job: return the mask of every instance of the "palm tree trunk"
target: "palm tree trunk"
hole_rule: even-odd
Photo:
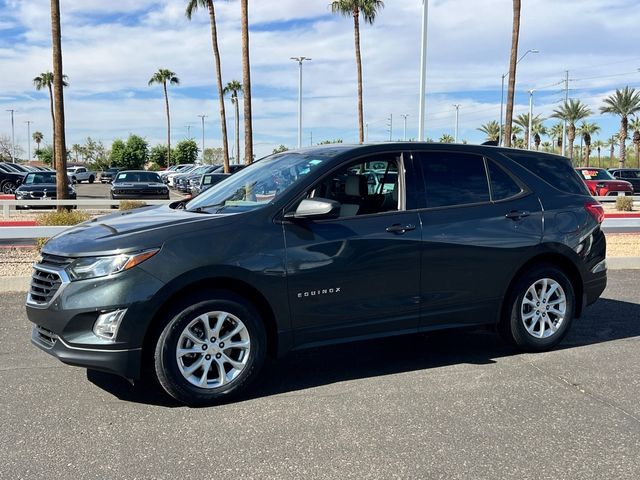
[[[363,108],[363,94],[362,67],[360,41],[359,20],[359,10],[356,6],[353,11],[354,25],[354,36],[357,71],[358,116],[359,140],[360,145],[364,142],[364,131]]]
[[[511,146],[511,135],[513,116],[514,98],[515,86],[516,68],[519,36],[521,0],[513,0],[513,21],[512,40],[510,60],[509,75],[507,101],[504,134],[505,135],[504,144],[507,148]]]
[[[590,159],[590,154],[591,150],[590,145],[586,145],[586,149],[585,156],[586,162],[585,166],[588,167],[589,167]]]
[[[168,92],[167,90],[166,79],[163,83],[163,88],[164,92],[165,102],[167,121],[167,143],[168,147],[167,152],[167,165],[171,167],[171,145],[170,138],[171,134],[170,121],[170,114],[168,98]]]
[[[575,139],[575,126],[573,125],[569,125],[567,135],[568,146],[567,146],[569,155],[569,159],[573,165],[573,153],[574,147],[573,143]]]
[[[60,17],[60,5],[59,0],[51,0],[52,43],[53,57],[53,81],[54,103],[54,112],[55,120],[54,127],[55,135],[54,148],[56,159],[56,199],[68,199],[68,181],[66,173],[66,152],[63,84],[61,36]],[[58,207],[61,211],[64,207]]]
[[[584,155],[583,144],[584,138],[581,134],[580,141],[580,158],[581,164],[584,160]]]
[[[626,156],[626,139],[628,132],[628,120],[626,116],[623,116],[621,120],[620,136],[619,140],[620,144],[620,149],[619,168],[624,168],[625,164]]]
[[[250,64],[249,41],[248,18],[248,0],[240,0],[241,10],[241,26],[242,48],[243,74],[244,119],[245,164],[251,164],[253,161],[253,148],[251,96]]]
[[[635,156],[637,167],[635,167],[640,169],[640,155],[639,157],[640,149],[640,144],[635,144],[634,146],[635,152]]]
[[[610,150],[610,158],[609,167],[612,167],[614,155],[614,151],[615,145],[613,138],[611,141]]]
[[[240,157],[240,145],[239,122],[239,107],[238,103],[239,99],[236,93],[234,105],[235,105],[235,150],[236,148],[235,157],[235,163],[238,164],[240,163],[239,159]]]
[[[212,44],[214,55],[219,100],[219,104],[221,123],[221,135],[222,137],[224,172],[229,174],[229,157],[227,131],[223,86],[222,81],[220,55],[218,46],[216,21],[214,5],[212,0],[208,0],[207,4],[209,11],[211,30]]]
[[[52,154],[52,167],[55,171],[56,167],[55,144],[56,135],[55,132],[55,116],[54,99],[53,95],[52,86],[49,82],[48,86],[50,98],[50,106],[52,122],[52,140],[54,147]]]

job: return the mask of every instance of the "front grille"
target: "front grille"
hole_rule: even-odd
[[[52,348],[55,344],[58,338],[56,334],[49,330],[39,325],[34,325],[33,339],[46,348]]]
[[[41,261],[34,265],[28,300],[29,304],[42,307],[51,303],[67,277],[63,269],[73,261],[72,258],[43,254]]]

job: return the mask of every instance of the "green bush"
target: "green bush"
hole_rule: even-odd
[[[78,210],[62,210],[58,211],[54,211],[42,214],[37,217],[36,223],[41,226],[72,226],[83,222],[90,219],[91,215],[86,212]],[[36,241],[37,248],[40,250],[48,239],[46,238],[38,238]]]
[[[145,202],[141,201],[129,200],[122,200],[119,205],[119,209],[122,210],[129,210],[138,208],[145,207],[147,206]]]
[[[147,170],[152,171],[159,171],[161,167],[160,167],[157,163],[153,162],[149,164]]]
[[[625,197],[621,196],[616,198],[616,210],[621,211],[632,211],[633,209],[633,199],[632,197],[624,196]]]

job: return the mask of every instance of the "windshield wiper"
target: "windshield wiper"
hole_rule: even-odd
[[[193,213],[203,213],[207,214],[208,212],[203,211],[210,208],[221,207],[225,205],[226,201],[224,201],[220,203],[207,205],[198,207],[192,210],[186,210]]]

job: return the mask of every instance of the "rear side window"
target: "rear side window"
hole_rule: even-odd
[[[522,189],[515,180],[500,167],[492,161],[488,160],[487,163],[487,167],[489,174],[491,187],[492,199],[494,201],[504,200],[519,195],[522,191]]]
[[[537,156],[508,152],[506,156],[542,179],[558,190],[568,193],[584,195],[588,195],[589,193],[585,184],[572,166],[568,159],[555,155],[543,155]]]
[[[426,202],[428,208],[452,206],[488,202],[490,201],[489,187],[483,157],[477,155],[446,152],[425,152],[421,154],[426,190]]]

